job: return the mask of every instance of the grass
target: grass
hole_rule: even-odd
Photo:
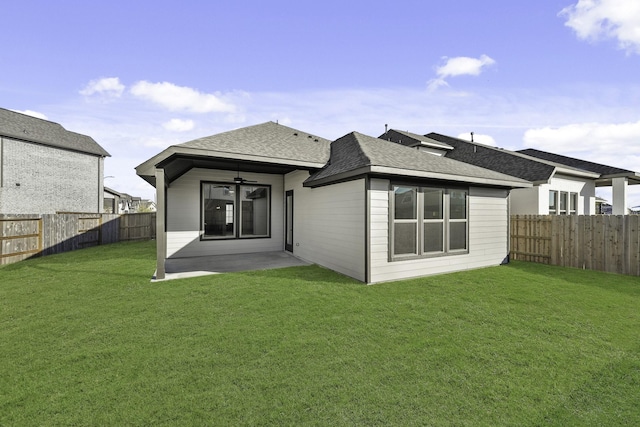
[[[639,278],[524,263],[406,281],[368,286],[315,266],[220,275],[150,284],[154,266],[154,242],[111,245],[21,262],[0,269],[0,425],[475,425],[567,426],[572,425],[640,425],[640,282]]]

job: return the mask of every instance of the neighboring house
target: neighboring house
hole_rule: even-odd
[[[103,212],[111,214],[119,214],[123,213],[121,210],[122,206],[123,194],[116,191],[110,188],[105,186],[104,188],[103,203]]]
[[[287,251],[297,257],[329,268],[367,283],[379,282],[495,265],[509,258],[508,197],[511,189],[531,187],[530,183],[524,180],[354,132],[332,141],[275,123],[268,122],[172,146],[137,167],[137,174],[156,187],[158,230],[157,279],[163,279],[165,259],[258,252]]]
[[[104,158],[110,155],[90,137],[66,130],[59,124],[0,108],[0,214],[43,214],[61,212],[103,212],[103,180]]]
[[[139,197],[134,197],[126,193],[121,193],[107,187],[104,187],[104,212],[106,213],[125,214],[143,212],[155,212],[155,202],[148,200],[144,200]]]
[[[612,207],[608,202],[608,201],[600,197],[596,197],[596,213],[599,214],[611,214],[612,212]]]
[[[156,206],[155,202],[150,200],[142,199],[140,202],[137,212],[156,212]]]
[[[562,165],[592,172],[599,175],[595,182],[595,187],[612,187],[612,214],[617,215],[629,214],[628,206],[627,189],[628,185],[636,185],[640,184],[640,174],[636,172],[620,168],[600,164],[534,149],[525,149],[518,152],[532,157]]]
[[[595,188],[604,186],[613,187],[613,204],[612,213],[616,215],[627,215],[627,186],[640,184],[640,173],[531,149],[512,151],[430,132],[426,137],[449,145],[454,148],[446,152],[446,157],[520,178],[532,182],[534,187],[514,190],[511,196],[511,214],[569,214],[590,215],[597,214]]]

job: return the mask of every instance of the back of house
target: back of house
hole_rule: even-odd
[[[447,149],[445,145],[427,141],[429,150],[423,151],[378,138],[352,132],[334,141],[272,122],[268,122],[198,139],[169,147],[136,168],[138,175],[156,187],[158,245],[156,278],[164,279],[166,259],[277,251],[284,251],[304,260],[324,266],[367,283],[373,283],[501,264],[508,258],[508,198],[510,189],[531,187],[531,182],[434,154],[433,150]]]

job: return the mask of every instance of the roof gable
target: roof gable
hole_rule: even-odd
[[[272,122],[260,124],[246,127],[201,138],[192,141],[177,145],[176,148],[186,148],[264,157],[274,159],[303,161],[319,163],[324,163],[328,160],[330,141],[314,135]]]
[[[272,122],[267,122],[205,137],[169,147],[136,167],[136,173],[148,182],[155,186],[155,167],[162,167],[169,182],[193,168],[205,168],[243,170],[259,170],[264,173],[285,173],[298,168],[315,170],[321,168],[329,160],[330,141],[312,134]]]
[[[64,127],[57,123],[37,118],[2,108],[0,108],[0,135],[11,138],[74,151],[105,157],[110,154],[105,150],[91,137],[66,130]]]

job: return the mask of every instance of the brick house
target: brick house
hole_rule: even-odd
[[[0,214],[43,214],[61,212],[103,212],[103,192],[104,160],[109,154],[91,137],[66,130],[60,124],[0,108]]]

